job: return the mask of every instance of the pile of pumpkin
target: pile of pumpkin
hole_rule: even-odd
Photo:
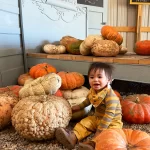
[[[56,128],[61,127],[66,127],[69,123],[71,119],[80,119],[86,115],[91,110],[91,106],[73,114],[72,115],[71,106],[72,106],[82,102],[88,94],[88,89],[83,86],[85,80],[83,75],[77,72],[57,72],[56,68],[49,64],[45,63],[41,63],[34,66],[30,69],[28,74],[24,74],[19,76],[18,81],[19,85],[0,88],[0,129],[2,129],[8,125],[11,122],[17,132],[22,136],[27,139],[32,140],[40,140],[53,139]],[[149,150],[150,146],[150,135],[144,132],[139,130],[125,129],[107,129],[102,132],[96,139],[97,142],[96,147],[97,150],[102,150],[109,149],[110,146],[112,150],[114,150],[117,148],[131,149],[135,147],[141,149]],[[132,124],[146,124],[150,123],[150,95],[132,95],[122,98],[120,94],[115,90],[116,95],[120,98],[120,100],[122,107],[123,119],[128,122]]]
[[[119,54],[124,54],[127,52],[127,48],[123,47],[122,46],[123,38],[120,33],[115,30],[116,29],[111,26],[103,26],[101,30],[101,35],[91,35],[87,36],[84,40],[78,39],[74,37],[70,36],[64,36],[60,41],[60,45],[58,45],[48,44],[44,45],[43,50],[45,53],[54,54],[62,54],[68,52],[69,54],[80,55],[85,55],[104,56],[115,56]]]

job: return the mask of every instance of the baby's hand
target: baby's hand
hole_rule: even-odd
[[[80,107],[77,105],[73,106],[72,107],[72,112],[76,112],[80,110]]]

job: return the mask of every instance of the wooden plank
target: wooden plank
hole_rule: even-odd
[[[47,58],[52,59],[59,59],[59,56],[61,55],[55,54],[56,55],[52,54],[54,55],[47,54]]]
[[[119,27],[113,27],[119,32],[135,32],[136,30],[136,28],[134,27],[120,26],[121,27],[117,26]]]
[[[113,63],[113,61],[114,57],[93,57],[93,62],[102,62],[109,63]]]
[[[138,11],[137,18],[137,22],[136,35],[136,41],[140,41],[141,39],[141,30],[140,32],[142,21],[142,5],[138,5]]]
[[[63,54],[59,56],[59,59],[66,60],[73,60],[74,58],[73,59],[74,55],[70,54]]]
[[[86,56],[78,55],[74,55],[74,58],[73,56],[72,60],[79,61],[87,61],[92,62],[93,60],[93,56]]]
[[[139,60],[139,64],[144,65],[150,65],[150,57],[148,58],[147,58]]]
[[[134,54],[128,54],[121,56],[122,55],[118,55],[118,56],[114,58],[114,63],[125,64],[139,64],[139,60],[142,59],[150,57],[148,56],[142,56]]]

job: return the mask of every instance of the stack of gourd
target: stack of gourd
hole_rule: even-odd
[[[86,55],[103,56],[115,56],[119,54],[123,54],[127,52],[127,51],[128,50],[121,46],[121,45],[123,41],[123,38],[120,33],[116,31],[115,28],[114,28],[110,26],[103,26],[101,30],[101,35],[90,35],[81,43],[80,48],[80,52],[82,55]]]
[[[70,102],[71,106],[77,105],[83,102],[86,98],[88,94],[89,90],[84,86],[83,85],[85,81],[85,79],[83,75],[77,72],[68,72],[60,71],[62,72],[58,72],[58,74],[61,78],[62,80],[62,84],[60,88],[64,98]],[[90,105],[79,111],[73,113],[72,118],[72,120],[77,120],[82,118],[86,116],[90,111],[92,107],[92,105]]]
[[[51,54],[66,53],[77,55],[85,55],[104,56],[115,56],[119,54],[124,54],[127,52],[127,48],[123,47],[122,46],[123,38],[120,33],[116,31],[114,27],[106,25],[107,26],[103,26],[101,30],[101,35],[91,35],[87,36],[84,40],[78,39],[74,37],[70,36],[65,36],[60,39],[60,44],[62,48],[63,46],[66,51],[59,50],[57,47],[57,46],[50,44],[46,44],[43,48],[44,52]],[[57,50],[57,52],[56,53],[56,48]],[[54,48],[55,50],[53,50]]]
[[[11,98],[7,99],[8,102],[9,100],[9,104],[8,106],[5,104],[4,108],[7,108],[10,104],[10,106],[14,106],[11,113],[9,113],[11,117],[9,118],[12,122],[12,124],[17,132],[22,136],[27,139],[32,140],[43,140],[50,139],[54,138],[54,135],[56,128],[62,127],[66,127],[68,125],[72,115],[71,107],[68,101],[62,97],[58,96],[55,95],[60,87],[61,85],[61,80],[60,76],[56,74],[56,68],[49,64],[45,63],[41,63],[34,66],[30,69],[28,74],[25,75],[27,75],[27,79],[29,78],[29,80],[21,80],[24,84],[18,92],[19,92],[19,97],[14,103],[10,103]]]

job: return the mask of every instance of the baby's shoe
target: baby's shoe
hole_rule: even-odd
[[[58,130],[57,128],[55,134],[57,141],[58,139],[58,142],[62,144],[67,148],[70,150],[74,148],[77,142],[77,138],[73,131],[70,131],[66,129],[62,128],[58,128]]]

